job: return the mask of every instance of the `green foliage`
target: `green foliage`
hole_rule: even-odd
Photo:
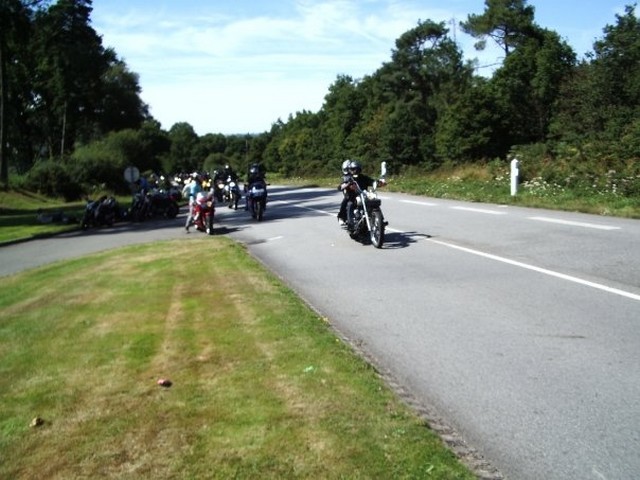
[[[62,158],[72,153],[77,145],[84,145],[110,132],[126,128],[139,129],[143,121],[149,118],[147,106],[141,101],[137,74],[131,72],[114,51],[103,47],[101,37],[91,26],[92,1],[88,0],[29,1],[7,0],[0,3],[0,74],[3,80],[2,97],[3,114],[0,127],[2,179],[6,181],[10,163],[18,173],[26,171],[40,158]]]
[[[64,163],[52,160],[38,162],[31,168],[26,177],[24,186],[29,190],[52,197],[61,197],[68,201],[76,200],[81,197],[82,191],[79,183],[74,179],[70,170]]]
[[[136,166],[140,172],[162,172],[159,157],[159,150],[162,145],[162,137],[153,136],[152,126],[141,130],[124,130],[110,133],[103,139],[77,148],[69,162],[69,169],[74,172],[74,178],[82,185],[86,191],[91,191],[97,188],[119,193],[126,193],[128,189],[123,177],[124,170],[129,166]]]
[[[603,37],[594,43],[594,51],[577,65],[575,53],[557,33],[535,24],[535,9],[525,0],[485,0],[482,13],[469,15],[461,27],[483,45],[491,38],[506,52],[502,63],[488,79],[476,75],[444,23],[422,20],[397,38],[389,60],[361,80],[338,74],[318,112],[302,111],[290,115],[286,122],[277,119],[270,131],[259,135],[226,135],[210,133],[199,138],[191,124],[180,121],[164,132],[139,97],[138,76],[110,49],[104,49],[100,35],[90,26],[91,0],[62,0],[37,4],[8,0],[0,4],[1,73],[5,74],[7,86],[2,92],[5,114],[1,177],[27,172],[38,158],[67,158],[59,164],[86,189],[99,185],[118,190],[124,166],[135,165],[142,171],[169,173],[213,170],[228,162],[240,173],[251,163],[259,162],[272,172],[286,176],[337,175],[342,161],[352,157],[375,165],[384,159],[395,172],[413,166],[427,171],[453,165],[465,165],[506,157],[510,152],[532,145],[530,154],[542,163],[549,162],[600,175],[604,168],[627,172],[637,160],[640,144],[640,24],[633,5],[603,29]],[[546,152],[531,154],[542,144]]]
[[[459,23],[465,32],[480,40],[475,47],[482,50],[485,45],[484,38],[489,35],[503,50],[506,57],[516,48],[520,45],[521,41],[528,36],[530,29],[533,25],[534,7],[528,6],[526,0],[485,0],[485,11],[479,15],[473,14],[469,15],[467,21]]]

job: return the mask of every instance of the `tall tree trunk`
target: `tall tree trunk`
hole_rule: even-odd
[[[8,164],[7,151],[5,137],[5,109],[7,97],[6,88],[6,75],[5,54],[4,39],[0,34],[0,183],[2,183],[5,189],[8,188]]]
[[[67,102],[65,99],[63,114],[62,125],[61,146],[60,156],[61,160],[64,157],[65,145],[66,126],[67,116]]]

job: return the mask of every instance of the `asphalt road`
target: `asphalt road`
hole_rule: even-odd
[[[473,204],[397,194],[384,194],[382,207],[389,224],[386,246],[380,250],[353,241],[337,224],[335,215],[341,197],[335,190],[270,187],[270,203],[263,222],[255,222],[244,212],[218,207],[219,233],[233,236],[290,285],[321,314],[328,317],[339,333],[375,364],[401,394],[407,398],[460,453],[475,451],[508,479],[528,480],[549,479],[636,479],[640,477],[640,260],[637,248],[640,237],[640,221],[483,204]],[[53,261],[130,243],[180,237],[186,240],[203,234],[184,234],[182,216],[174,221],[156,222],[153,227],[132,225],[0,247],[0,276]]]

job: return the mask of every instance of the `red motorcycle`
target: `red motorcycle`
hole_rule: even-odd
[[[213,192],[199,192],[196,196],[194,204],[193,223],[197,230],[205,232],[209,235],[213,235],[213,227],[215,208],[214,196]]]

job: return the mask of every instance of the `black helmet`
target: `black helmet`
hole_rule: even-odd
[[[351,174],[355,174],[356,175],[362,172],[362,167],[358,161],[351,161],[349,165],[349,170]]]

